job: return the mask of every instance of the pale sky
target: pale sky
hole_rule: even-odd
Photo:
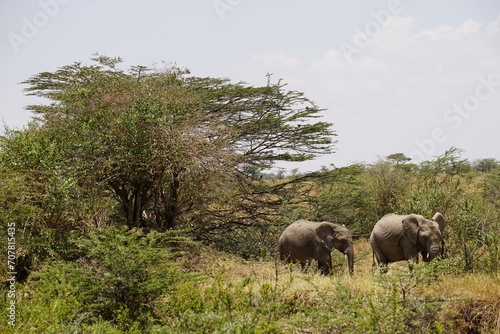
[[[464,150],[464,156],[472,160],[479,158],[500,158],[500,0],[389,0],[337,1],[257,0],[126,1],[70,0],[5,0],[0,3],[0,81],[2,96],[1,118],[7,126],[22,128],[32,115],[23,108],[38,101],[23,95],[21,81],[43,71],[52,71],[76,61],[89,63],[93,53],[123,57],[126,67],[133,65],[151,65],[164,61],[188,68],[194,76],[228,77],[232,82],[244,81],[252,85],[266,85],[266,73],[273,73],[274,80],[283,79],[291,90],[301,91],[325,110],[323,120],[334,123],[333,128],[338,133],[336,153],[300,165],[292,164],[289,168],[298,167],[302,170],[316,170],[323,166],[345,166],[355,162],[373,162],[390,154],[401,152],[413,158],[415,162],[432,159],[453,146]]]

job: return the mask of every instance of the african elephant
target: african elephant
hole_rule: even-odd
[[[354,256],[352,236],[349,230],[342,226],[328,222],[314,222],[301,219],[288,226],[281,235],[279,239],[279,247],[280,259],[286,262],[299,262],[304,270],[306,264],[316,259],[318,263],[318,267],[324,275],[328,275],[332,266],[331,252],[334,248],[342,253],[347,255],[349,271],[352,274],[354,270]]]
[[[389,263],[404,260],[410,260],[418,262],[418,254],[422,253],[424,261],[428,262],[440,255],[440,248],[442,241],[442,234],[446,225],[445,220],[442,214],[437,212],[431,220],[427,219],[420,215],[413,214],[405,215],[388,214],[384,216],[376,223],[370,236],[370,242],[373,253],[373,266],[375,266],[375,257],[379,265],[386,265]]]

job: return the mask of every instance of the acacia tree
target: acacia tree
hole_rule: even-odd
[[[33,76],[23,83],[28,84],[27,94],[48,98],[52,103],[32,105],[27,108],[40,116],[42,126],[56,138],[61,138],[60,145],[64,153],[64,163],[82,187],[100,187],[114,196],[119,204],[120,212],[129,227],[140,226],[163,229],[198,219],[218,207],[231,211],[233,217],[242,218],[241,207],[234,207],[235,203],[247,205],[258,197],[262,200],[270,193],[279,189],[255,181],[255,177],[261,171],[272,166],[278,161],[303,161],[313,158],[316,154],[331,152],[334,142],[330,123],[313,121],[320,116],[321,109],[299,92],[285,90],[285,85],[279,82],[261,87],[254,87],[241,83],[234,84],[225,79],[191,77],[188,71],[174,66],[155,68],[136,66],[127,71],[118,68],[122,59],[97,56],[91,66],[75,63],[52,72],[44,72]],[[221,203],[231,195],[231,203]],[[258,206],[251,206],[245,210],[250,212]]]

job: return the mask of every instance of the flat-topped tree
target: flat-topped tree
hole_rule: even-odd
[[[99,185],[110,191],[119,203],[119,211],[129,227],[146,226],[164,229],[176,226],[180,222],[192,219],[192,213],[203,207],[213,206],[218,189],[237,182],[246,182],[260,171],[272,167],[277,161],[302,161],[312,159],[315,155],[332,152],[335,134],[330,123],[317,121],[322,110],[300,92],[285,90],[286,85],[280,81],[260,87],[254,87],[241,82],[235,84],[226,79],[193,77],[188,70],[172,65],[157,67],[135,66],[126,71],[119,68],[122,59],[96,55],[91,66],[79,62],[62,67],[53,72],[42,72],[25,81],[27,94],[47,98],[50,103],[32,105],[27,108],[37,114],[44,128],[62,140],[57,145],[63,147],[65,163],[79,179],[81,184],[86,186]]]

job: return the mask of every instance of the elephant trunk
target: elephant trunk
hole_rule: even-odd
[[[426,257],[424,257],[424,261],[427,262],[429,262],[433,260],[434,258],[439,257],[440,253],[441,253],[440,248],[439,246],[431,246],[427,252]]]
[[[353,246],[351,245],[345,252],[345,253],[347,256],[349,272],[352,275],[354,272],[354,255]]]

